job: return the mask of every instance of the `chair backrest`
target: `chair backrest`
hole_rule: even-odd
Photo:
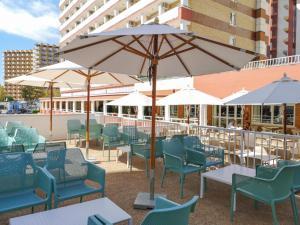
[[[180,139],[176,138],[170,138],[172,139],[164,140],[163,141],[163,152],[165,153],[169,153],[169,154],[177,156],[183,158],[185,157],[185,152],[183,144]]]
[[[116,137],[120,134],[119,133],[118,127],[114,126],[105,126],[103,129],[103,134],[110,137]]]
[[[7,146],[12,144],[10,140],[10,138],[6,132],[5,129],[0,129],[0,144],[1,148],[3,146]]]
[[[273,195],[277,197],[275,198],[284,198],[289,196],[293,187],[294,177],[295,173],[299,172],[300,168],[300,164],[297,164],[293,165],[288,165],[284,166],[281,168],[280,169],[274,177],[274,181],[272,185],[272,187]]]
[[[171,139],[176,139],[180,140],[180,141],[183,145],[184,141],[184,138],[188,135],[186,134],[176,134],[172,136]]]
[[[68,131],[73,131],[80,130],[81,128],[81,121],[77,119],[71,119],[67,121],[67,127]]]
[[[197,145],[197,146],[201,146],[202,144],[198,136],[184,136],[183,141],[185,149],[186,148],[194,149],[192,148]]]
[[[95,119],[89,119],[90,125],[97,124],[98,124],[97,120]],[[87,122],[87,120],[85,120],[85,125]]]
[[[0,154],[5,153],[15,153],[19,152],[17,153],[25,152],[24,146],[21,144],[10,144],[12,145],[4,146],[0,146]]]
[[[142,225],[161,225],[159,224],[168,225],[188,225],[189,223],[189,214],[194,211],[194,209],[199,197],[195,195],[192,199],[185,203],[184,204],[171,207],[162,209],[155,209],[149,212],[144,219],[141,224]]]
[[[57,183],[65,183],[74,181],[85,180],[87,176],[88,168],[88,164],[79,148],[75,148],[73,149],[55,150],[47,152],[47,158],[45,167],[55,178]]]
[[[0,184],[1,182],[0,189],[0,193],[17,191],[21,191],[29,188],[33,188],[35,185],[35,174],[37,173],[37,169],[33,161],[31,154],[27,153],[7,153],[5,154],[0,154]]]
[[[166,136],[158,136],[160,137],[156,137],[156,141],[155,148],[156,155],[163,155],[163,142],[166,138]]]
[[[295,188],[298,189],[300,188],[300,167],[297,167],[296,172],[295,172],[293,181],[294,185]],[[285,160],[279,160],[277,164],[277,165],[279,168],[287,165],[299,165],[300,163],[299,161]]]
[[[40,137],[38,133],[36,128],[27,128],[23,127],[21,128],[17,128],[16,133],[15,131],[14,139],[17,144],[25,144],[30,145],[34,144],[39,143],[39,139]]]
[[[6,132],[9,136],[13,136],[14,135],[17,128],[24,127],[24,124],[22,122],[18,121],[7,121],[5,125],[5,128]]]

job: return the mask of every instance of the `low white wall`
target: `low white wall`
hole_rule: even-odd
[[[33,127],[37,129],[40,135],[44,136],[45,138],[49,140],[49,126],[50,116],[47,114],[0,114],[0,124],[5,125],[6,121],[21,121],[26,125],[30,127]],[[83,125],[85,122],[86,114],[75,113],[73,114],[69,113],[67,114],[54,114],[53,117],[53,136],[52,140],[63,140],[67,138],[67,121],[70,119],[80,119]],[[91,114],[91,118],[95,118],[95,116]]]

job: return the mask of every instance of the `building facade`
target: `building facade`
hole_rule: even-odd
[[[58,51],[59,53],[59,48],[57,45],[53,45],[42,43],[36,43],[33,49],[33,70],[35,70],[41,67],[54,64],[59,62],[59,58]]]
[[[154,21],[155,17],[159,18],[160,23],[166,23],[178,28],[194,32],[198,35],[224,43],[234,45],[238,47],[256,52],[263,58],[267,56],[267,47],[269,43],[269,25],[270,5],[269,0],[259,0],[255,1],[243,0],[88,0],[61,0],[59,4],[61,10],[59,19],[61,24],[60,29],[61,38],[60,41],[60,46],[65,46],[77,36],[93,32],[99,32],[124,27],[129,27],[136,26]]]
[[[59,47],[56,45],[52,45],[41,43],[37,43],[32,50],[12,50],[4,51],[3,57],[4,67],[4,81],[11,78],[29,73],[34,70],[41,67],[53,64],[59,62],[59,54],[58,56]],[[5,83],[5,87],[6,95],[11,96],[16,100],[21,100],[21,90],[22,86]]]
[[[4,51],[3,55],[4,69],[4,78],[5,80],[31,72],[33,68],[33,51],[31,50],[10,50],[8,51]],[[6,95],[13,97],[15,99],[21,99],[21,88],[22,86],[5,83],[5,87]]]
[[[300,54],[300,35],[296,35],[300,32],[300,11],[297,6],[300,2],[299,0],[272,0],[271,7],[272,14],[271,21],[271,30],[270,53],[270,57],[276,58],[277,57],[281,57],[293,55]]]

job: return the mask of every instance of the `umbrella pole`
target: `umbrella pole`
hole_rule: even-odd
[[[151,69],[152,75],[152,108],[151,135],[151,141],[150,162],[150,200],[154,200],[154,194],[155,174],[155,151],[156,131],[156,119],[155,121],[156,115],[156,91],[157,71],[157,67],[158,61],[157,57],[158,49],[158,35],[154,35],[153,42],[153,53],[154,57],[152,61],[152,71]]]
[[[90,132],[90,120],[89,122],[90,118],[90,70],[88,70],[87,83],[87,107],[86,111],[87,109],[86,120],[86,154],[87,160],[89,157],[89,149],[90,135],[89,130]]]
[[[285,102],[283,105],[283,133],[286,134],[287,134],[287,105]],[[284,143],[283,143],[284,145],[285,159],[287,159],[287,154],[286,137],[284,137]]]
[[[53,123],[53,83],[51,82],[49,83],[50,91],[50,141],[52,141],[52,137]]]

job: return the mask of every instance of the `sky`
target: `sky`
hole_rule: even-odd
[[[3,70],[3,51],[8,50],[25,49],[32,49],[35,43],[42,42],[52,44],[58,44],[59,36],[58,28],[59,24],[58,18],[59,16],[59,0],[0,0],[0,54],[1,52],[0,61],[0,84],[3,84],[4,71]]]

